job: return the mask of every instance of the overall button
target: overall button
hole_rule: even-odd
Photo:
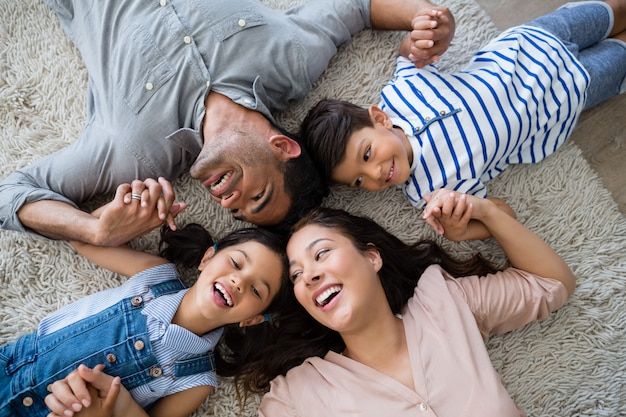
[[[136,296],[131,299],[131,305],[135,307],[137,307],[141,305],[143,301],[142,297],[140,296]]]
[[[115,354],[111,353],[110,353],[106,355],[106,359],[109,363],[113,363],[116,362],[117,359]]]
[[[154,378],[159,377],[162,375],[162,370],[161,368],[157,366],[152,366],[154,367],[150,368],[150,376]]]
[[[134,344],[135,349],[140,351],[144,349],[145,345],[145,343],[141,340],[137,340]]]
[[[30,397],[25,397],[22,402],[24,406],[29,407],[33,405],[33,399]]]

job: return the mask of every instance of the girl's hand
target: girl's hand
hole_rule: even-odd
[[[52,393],[45,397],[45,403],[52,411],[52,415],[57,415],[72,416],[75,412],[79,412],[84,407],[89,407],[91,404],[92,397],[87,387],[87,383],[80,375],[77,368],[69,374],[65,379],[56,381],[47,388]],[[97,365],[96,369],[103,369],[105,365]]]

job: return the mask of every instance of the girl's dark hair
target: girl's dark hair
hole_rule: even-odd
[[[263,382],[258,381],[247,375],[254,374],[251,369],[258,363],[266,360],[268,354],[266,347],[275,345],[279,336],[278,316],[298,304],[293,293],[293,286],[288,276],[288,262],[285,251],[285,237],[262,228],[250,227],[233,231],[216,242],[216,253],[230,246],[250,241],[256,241],[267,247],[279,256],[282,264],[281,285],[279,290],[264,313],[270,314],[271,319],[263,323],[247,327],[240,327],[236,324],[225,326],[223,334],[214,352],[218,374],[224,376],[234,376],[238,386],[246,392],[259,391],[251,385],[269,386],[269,382],[273,376],[269,379],[254,375]],[[189,268],[197,268],[206,250],[214,244],[213,237],[201,226],[193,223],[175,231],[164,225],[161,232],[160,255],[171,261]]]
[[[400,313],[413,293],[419,279],[428,266],[437,264],[455,277],[475,275],[483,276],[499,270],[479,254],[465,260],[455,259],[434,241],[424,239],[412,244],[407,244],[370,219],[353,215],[341,210],[326,208],[319,208],[309,213],[294,226],[293,232],[312,224],[332,229],[349,238],[357,249],[364,252],[374,247],[378,250],[382,259],[382,267],[378,273],[388,301],[394,314]],[[266,346],[266,355],[263,361],[258,363],[249,377],[258,384],[247,389],[254,388],[256,392],[261,392],[269,387],[269,381],[279,375],[284,375],[289,369],[302,363],[306,358],[314,356],[322,357],[330,350],[341,352],[346,347],[338,333],[325,327],[312,318],[298,303],[288,311],[281,313],[279,327],[276,332],[280,335],[274,346]]]

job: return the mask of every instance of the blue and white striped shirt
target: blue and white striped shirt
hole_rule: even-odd
[[[165,396],[194,387],[204,385],[217,386],[216,373],[212,371],[173,379],[167,376],[173,374],[173,362],[190,358],[214,350],[223,332],[223,328],[218,328],[202,336],[198,336],[182,327],[171,323],[173,317],[178,308],[187,289],[168,295],[163,295],[155,299],[149,287],[162,282],[179,279],[179,275],[174,264],[164,264],[140,272],[118,287],[95,293],[83,298],[48,315],[41,321],[38,331],[40,335],[47,335],[86,317],[96,314],[114,305],[122,300],[143,293],[143,299],[147,300],[142,312],[147,318],[147,326],[152,348],[162,370],[162,377],[152,379],[149,383],[142,385],[131,390],[132,397],[143,407]]]
[[[423,196],[443,187],[486,198],[487,193],[484,182],[494,178],[510,164],[538,162],[554,152],[570,135],[584,106],[589,78],[587,71],[559,40],[544,30],[528,26],[521,26],[507,30],[476,53],[468,65],[459,72],[448,74],[439,73],[434,65],[418,70],[410,61],[402,57],[398,57],[395,78],[383,89],[380,106],[396,125],[403,129],[414,149],[410,176],[402,189],[413,205],[422,208],[425,204]]]

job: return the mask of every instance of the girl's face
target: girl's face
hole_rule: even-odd
[[[237,323],[251,319],[260,314],[267,308],[279,290],[281,283],[283,268],[279,255],[261,243],[254,241],[249,241],[225,248],[216,252],[212,247],[207,251],[199,267],[200,275],[193,287],[195,291],[196,305],[202,315],[209,320],[221,319],[225,323]]]
[[[383,263],[378,251],[374,248],[365,252],[359,251],[347,237],[335,230],[317,225],[308,225],[293,234],[288,243],[287,250],[290,267],[289,272],[294,284],[294,290],[296,298],[312,317],[325,326],[341,333],[358,331],[360,327],[368,325],[376,314],[376,305],[387,305],[385,294],[377,274]]]
[[[363,128],[352,133],[347,141],[345,157],[332,172],[333,181],[353,187],[359,187],[371,191],[379,191],[389,187],[404,184],[410,176],[412,156],[412,149],[406,136],[393,128],[392,122],[384,112],[373,105],[370,112],[374,126]]]

